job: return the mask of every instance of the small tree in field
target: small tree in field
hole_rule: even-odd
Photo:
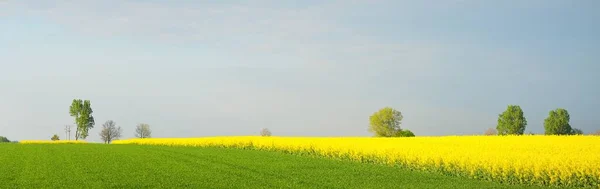
[[[398,131],[400,131],[400,125],[403,118],[401,112],[394,109],[390,107],[385,107],[376,112],[370,116],[370,124],[369,131],[373,133],[377,137],[391,137],[396,136]]]
[[[484,135],[489,136],[498,135],[498,133],[496,129],[492,128],[488,128],[484,133]]]
[[[524,132],[527,124],[527,120],[525,119],[524,114],[520,106],[516,105],[509,105],[503,113],[499,115],[498,119],[498,123],[496,128],[498,135],[522,135]]]
[[[108,120],[102,125],[103,127],[100,133],[100,136],[103,141],[108,144],[110,144],[113,140],[118,139],[121,137],[121,131],[122,133],[121,127],[117,127],[115,122],[111,120]]]
[[[10,140],[3,136],[0,136],[0,143],[7,142],[12,142]]]
[[[373,133],[377,137],[407,137],[414,136],[414,133],[408,130],[402,130],[400,127],[403,117],[400,111],[398,111],[390,107],[385,107],[376,112],[371,115],[369,119],[370,123],[369,127],[369,131]]]
[[[54,134],[51,138],[52,141],[56,141],[60,140],[58,135],[56,134]]]
[[[91,107],[91,102],[88,100],[74,99],[70,107],[69,111],[70,115],[74,118],[77,125],[75,136],[76,140],[82,139],[86,139],[89,134],[89,130],[93,128],[95,124],[94,118],[92,115],[93,111]]]
[[[558,108],[558,109],[550,111],[548,116],[544,121],[545,134],[548,135],[568,135],[573,133],[573,129],[569,123],[570,119],[570,116],[567,110],[560,108]]]
[[[260,135],[264,137],[267,137],[272,135],[272,134],[270,130],[266,128],[262,128],[260,132]]]
[[[143,124],[138,124],[136,127],[135,136],[138,138],[151,138],[151,130],[149,125],[147,124],[141,123]]]

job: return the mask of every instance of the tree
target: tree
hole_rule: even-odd
[[[0,143],[8,142],[12,142],[6,138],[7,137],[1,136],[0,137]]]
[[[549,111],[549,115],[544,121],[545,135],[567,135],[572,133],[573,132],[571,127],[569,123],[570,119],[570,116],[567,110],[561,108],[557,108],[559,109]]]
[[[398,132],[401,131],[400,125],[403,118],[402,113],[390,107],[385,107],[374,113],[370,118],[370,122],[369,131],[373,133],[377,137],[391,137],[398,136]]]
[[[262,128],[260,132],[260,135],[266,137],[271,136],[272,134],[270,130],[266,128]]]
[[[51,138],[52,141],[56,141],[60,140],[58,135],[56,134],[54,134]]]
[[[598,130],[593,133],[591,133],[591,135],[595,135],[600,136],[600,130]]]
[[[573,128],[571,132],[572,135],[583,135],[584,134],[582,130],[577,128]]]
[[[74,99],[70,108],[69,112],[71,116],[75,118],[75,122],[77,125],[76,133],[75,136],[76,140],[80,139],[86,139],[89,134],[89,130],[94,127],[95,123],[94,118],[92,115],[93,111],[92,112],[91,104],[89,100]]]
[[[499,114],[498,123],[496,129],[499,135],[522,135],[524,132],[527,124],[527,120],[525,119],[524,114],[520,106],[516,105],[508,105],[507,109],[501,114]]]
[[[498,133],[496,129],[494,128],[488,128],[484,133],[484,135],[490,136],[495,135],[499,134]]]
[[[138,124],[136,127],[135,136],[139,138],[151,138],[151,130],[149,125],[147,124],[141,123],[143,124]]]
[[[121,127],[117,127],[115,122],[111,120],[108,120],[102,125],[103,127],[100,133],[100,136],[103,141],[108,144],[110,144],[113,140],[118,139],[121,137],[122,130]]]

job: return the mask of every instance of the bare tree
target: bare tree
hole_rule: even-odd
[[[115,122],[111,120],[107,120],[102,126],[102,129],[100,133],[101,139],[106,143],[110,144],[113,140],[118,139],[121,137],[121,133],[122,133],[121,127],[117,127]]]
[[[593,133],[591,133],[591,135],[595,135],[600,136],[600,130],[598,130]]]
[[[490,136],[492,135],[496,135],[498,134],[496,129],[492,128],[488,128],[485,132],[484,135]]]
[[[143,124],[138,124],[136,127],[135,136],[138,138],[151,138],[151,130],[149,125],[147,124],[141,123]]]
[[[260,132],[261,137],[262,136],[266,136],[264,137],[268,136],[271,136],[272,134],[269,129],[265,128],[262,128]]]

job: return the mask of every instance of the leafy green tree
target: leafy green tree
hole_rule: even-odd
[[[52,141],[56,141],[60,140],[58,135],[56,134],[54,134],[51,138]]]
[[[574,135],[583,135],[584,134],[582,130],[577,128],[573,128],[571,134]]]
[[[394,109],[390,107],[385,107],[374,113],[370,118],[370,122],[369,131],[373,133],[377,137],[391,137],[398,136],[398,132],[401,131],[400,125],[403,118],[401,112]]]
[[[570,119],[570,116],[567,110],[561,108],[557,108],[559,109],[549,111],[549,115],[544,121],[545,135],[567,135],[572,133],[573,132],[572,128],[569,123]]]
[[[517,105],[508,105],[507,109],[501,114],[499,114],[497,127],[496,128],[498,135],[521,135],[524,133],[527,123],[527,121],[521,108]]]
[[[0,137],[0,143],[8,142],[12,142],[6,138],[7,137],[1,136]]]
[[[80,139],[86,139],[89,134],[89,130],[94,127],[95,123],[94,118],[92,115],[93,111],[92,112],[91,104],[89,100],[74,99],[70,107],[70,111],[69,112],[72,117],[74,117],[77,128],[75,136],[76,140]]]

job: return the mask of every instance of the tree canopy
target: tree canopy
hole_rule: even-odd
[[[547,135],[565,135],[572,134],[573,132],[571,125],[569,124],[570,118],[570,116],[567,110],[560,108],[559,108],[555,110],[550,110],[549,115],[544,121],[544,125],[545,133]]]
[[[376,112],[370,116],[370,122],[369,131],[373,133],[377,137],[392,137],[399,136],[398,132],[401,131],[400,125],[403,118],[401,112],[394,109],[390,107],[385,107]]]
[[[521,108],[517,105],[508,105],[507,109],[501,114],[499,114],[497,127],[496,128],[498,135],[521,135],[524,133],[527,123],[527,121]]]
[[[11,142],[9,139],[3,136],[0,136],[0,143],[5,142]]]
[[[91,107],[91,102],[88,100],[74,99],[70,107],[69,113],[75,120],[76,125],[77,123],[77,128],[75,136],[76,140],[80,139],[86,139],[89,134],[89,130],[94,127],[95,123],[94,118],[92,115],[93,111]]]

